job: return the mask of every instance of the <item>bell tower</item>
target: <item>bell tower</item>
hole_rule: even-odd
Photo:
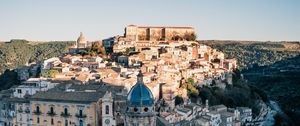
[[[102,126],[115,126],[116,124],[116,122],[113,117],[113,101],[111,92],[109,92],[107,91],[103,97],[102,100]]]

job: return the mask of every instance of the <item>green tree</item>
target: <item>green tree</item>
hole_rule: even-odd
[[[190,37],[191,42],[192,41],[196,41],[197,37],[198,36],[194,33],[192,33]]]
[[[125,52],[124,53],[125,56],[126,54],[128,57],[133,50],[132,48],[126,48]]]
[[[106,50],[103,46],[102,48],[99,48],[99,51],[101,55],[106,56],[107,56]]]
[[[51,69],[42,73],[41,74],[42,77],[49,78],[54,78],[57,73],[58,75],[59,71],[54,69]]]
[[[197,86],[193,79],[194,78],[188,78],[186,84],[183,85],[186,85],[182,87],[187,87],[188,92],[191,98],[192,97],[197,97],[199,94],[199,92],[197,88],[195,87]]]
[[[180,105],[184,103],[184,101],[182,97],[177,95],[175,98],[175,105]]]

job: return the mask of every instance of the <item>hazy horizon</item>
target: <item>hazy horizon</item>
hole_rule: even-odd
[[[234,0],[222,1],[193,0],[189,1],[173,1],[169,0],[163,1],[156,0],[148,1],[129,0],[125,2],[120,0],[108,1],[99,1],[95,0],[83,1],[77,1],[67,0],[61,1],[57,0],[47,1],[37,1],[33,0],[19,1],[10,1],[0,2],[0,41],[8,41],[11,39],[25,39],[31,41],[65,41],[76,40],[80,32],[83,32],[87,40],[91,41],[104,39],[116,35],[123,35],[125,27],[130,24],[153,26],[193,26],[196,30],[198,40],[233,40],[266,41],[300,41],[300,1],[294,0],[280,1],[282,0],[267,0],[261,1],[257,0],[247,1]]]

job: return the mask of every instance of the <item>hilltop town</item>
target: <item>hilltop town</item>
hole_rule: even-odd
[[[139,26],[135,25],[128,25],[123,36],[116,36],[100,41],[88,42],[82,32],[74,44],[69,48],[69,52],[58,57],[49,57],[42,61],[29,63],[27,66],[16,69],[21,85],[16,85],[7,90],[1,91],[0,96],[0,125],[6,126],[19,125],[32,125],[99,126],[117,126],[121,125],[130,126],[179,126],[183,125],[194,126],[223,126],[258,125],[263,124],[270,111],[269,107],[264,104],[260,104],[262,109],[254,118],[252,109],[246,106],[229,107],[222,104],[212,105],[208,99],[199,98],[200,93],[198,89],[202,87],[213,88],[220,90],[226,90],[234,85],[234,74],[238,67],[236,59],[226,59],[223,53],[206,45],[197,42],[194,27]]]

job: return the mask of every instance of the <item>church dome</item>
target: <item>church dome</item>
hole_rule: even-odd
[[[137,76],[138,79],[136,84],[132,87],[128,95],[127,100],[127,104],[130,106],[152,106],[154,103],[154,98],[151,91],[150,90],[144,83],[142,77],[143,79],[143,76],[140,71],[140,73]]]
[[[82,32],[81,31],[80,35],[77,40],[78,43],[86,42],[86,40]]]

